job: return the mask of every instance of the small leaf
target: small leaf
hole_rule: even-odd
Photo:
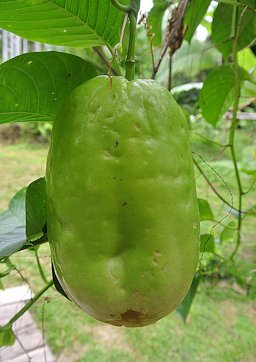
[[[4,286],[0,278],[0,290],[4,290]]]
[[[215,220],[214,217],[211,207],[207,200],[199,198],[198,199],[199,209],[200,217],[200,221],[210,220],[213,221]]]
[[[26,235],[28,240],[36,240],[44,234],[43,229],[46,223],[46,199],[45,180],[44,178],[40,178],[33,182],[28,186],[26,194]]]
[[[245,12],[243,7],[239,7],[237,14],[234,11],[235,7],[233,5],[225,4],[219,4],[215,11],[212,24],[212,38],[217,48],[222,54],[225,59],[232,53],[236,29],[235,30],[233,24],[237,23],[236,27],[239,31],[236,50],[238,51],[244,48],[250,44],[255,38],[256,30],[255,18],[255,14],[252,10],[248,9]],[[248,5],[252,8],[255,8],[255,0],[242,0],[241,3]],[[233,16],[237,16],[237,21],[236,23]]]
[[[57,291],[62,295],[69,300],[70,300],[70,299],[65,292],[62,287],[61,284],[60,284],[55,272],[53,264],[52,265],[52,273],[54,285]]]
[[[0,259],[4,257],[8,256],[17,251],[26,243],[25,226],[25,196],[26,188],[23,188],[17,193],[11,201],[9,205],[9,209],[0,215]]]
[[[205,253],[203,252],[207,252],[214,253],[215,248],[215,244],[213,235],[207,234],[203,234],[201,235],[200,236],[200,252]]]
[[[168,0],[154,0],[154,5],[153,7],[149,13],[148,17],[147,24],[153,28],[150,31],[150,33],[154,33],[153,44],[153,45],[157,47],[157,46],[161,45],[162,39],[162,21],[164,14],[166,10],[170,5],[170,1]]]
[[[12,346],[15,342],[16,339],[14,334],[11,328],[12,327],[0,327],[0,348],[6,346]]]
[[[186,320],[188,315],[194,298],[196,294],[197,290],[201,277],[198,273],[196,273],[193,280],[190,288],[182,303],[179,306],[177,310],[185,323]]]
[[[222,233],[221,231],[220,240],[222,242],[231,242],[235,241],[236,237],[237,230],[236,229],[236,222],[232,221],[227,225],[227,226],[223,228]]]
[[[233,102],[234,98],[235,81],[235,75],[231,66],[229,65],[224,65],[217,68],[210,72],[205,81],[202,89],[200,93],[200,104],[202,111],[205,120],[213,125],[216,125],[222,115],[227,111],[229,107]],[[239,79],[240,83],[249,77],[248,73],[247,73],[241,68],[239,68]]]
[[[211,2],[211,0],[191,0],[187,8],[185,15],[184,22],[187,25],[187,29],[184,40],[191,41],[192,37],[194,34],[198,26],[203,18]]]
[[[72,89],[76,87],[80,84],[96,76],[96,72],[92,65],[80,58],[71,54],[56,52],[40,52],[38,53],[30,53],[21,55],[6,62],[0,66],[0,123],[34,121],[54,121],[57,112],[62,102]]]

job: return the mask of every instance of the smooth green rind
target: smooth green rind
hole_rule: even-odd
[[[123,78],[96,77],[75,89],[66,99],[54,124],[51,147],[49,152],[46,176],[48,231],[55,270],[61,285],[69,297],[86,312],[97,319],[114,325],[143,326],[154,322],[176,309],[186,294],[192,281],[198,260],[199,238],[199,218],[193,166],[184,117],[181,110],[167,90],[152,80],[140,80],[129,82]]]

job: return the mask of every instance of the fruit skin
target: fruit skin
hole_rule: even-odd
[[[54,124],[51,145],[48,157],[46,177],[48,231],[55,270],[60,283],[69,297],[88,314],[101,321],[120,326],[136,327],[153,323],[177,308],[189,289],[198,261],[199,231],[199,218],[193,165],[184,116],[181,110],[167,90],[152,80],[139,80],[128,82],[125,78],[100,76],[88,81],[73,90],[64,102]]]

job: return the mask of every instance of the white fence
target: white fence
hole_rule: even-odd
[[[54,48],[56,48],[50,46],[35,42],[32,42],[22,38],[14,34],[7,31],[3,30],[0,29],[0,32],[2,40],[2,62],[4,62],[12,58],[21,54],[33,51],[37,52],[39,51],[46,50],[50,50]]]

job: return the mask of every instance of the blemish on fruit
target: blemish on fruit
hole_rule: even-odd
[[[157,249],[157,250],[154,251],[154,254],[157,256],[161,256],[161,251]]]
[[[158,261],[157,257],[153,257],[152,262],[153,265],[158,265],[159,261]]]
[[[125,313],[121,314],[121,317],[122,321],[132,323],[132,325],[139,325],[141,324],[141,320],[145,318],[145,315],[142,313],[137,311],[131,310],[127,310]]]
[[[134,124],[134,127],[137,132],[140,132],[141,131],[141,127],[140,122],[139,124],[138,122]]]

